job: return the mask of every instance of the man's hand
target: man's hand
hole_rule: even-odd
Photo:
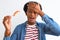
[[[10,36],[11,32],[11,16],[5,16],[3,20],[3,23],[5,27],[5,36]]]
[[[40,8],[40,5],[38,4],[32,3],[30,3],[27,5],[29,10],[30,8],[31,10],[36,12],[37,13],[42,17],[44,14]]]

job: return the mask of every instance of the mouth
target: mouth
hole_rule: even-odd
[[[35,18],[29,18],[29,20],[33,21]]]

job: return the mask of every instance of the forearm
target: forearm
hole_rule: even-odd
[[[10,36],[11,32],[10,30],[6,30],[5,33],[6,38],[8,36]]]
[[[10,36],[11,32],[9,31],[5,31],[4,38],[3,40],[10,40]]]

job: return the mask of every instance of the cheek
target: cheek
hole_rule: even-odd
[[[37,19],[38,15],[38,14],[36,14],[35,16]]]
[[[28,18],[30,17],[31,16],[26,13],[27,18]]]
[[[26,16],[29,17],[31,15],[28,13],[26,13]]]

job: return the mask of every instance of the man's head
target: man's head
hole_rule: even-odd
[[[36,2],[32,1],[29,2],[24,5],[24,10],[28,19],[28,21],[30,24],[34,24],[36,21],[36,19],[38,15],[37,9],[42,10],[42,8],[40,4]]]
[[[26,12],[28,8],[28,6],[27,6],[30,2],[34,3],[39,4],[41,11],[42,9],[42,8],[41,4],[38,3],[34,1],[30,1],[25,4],[23,9],[25,13],[26,13]]]

